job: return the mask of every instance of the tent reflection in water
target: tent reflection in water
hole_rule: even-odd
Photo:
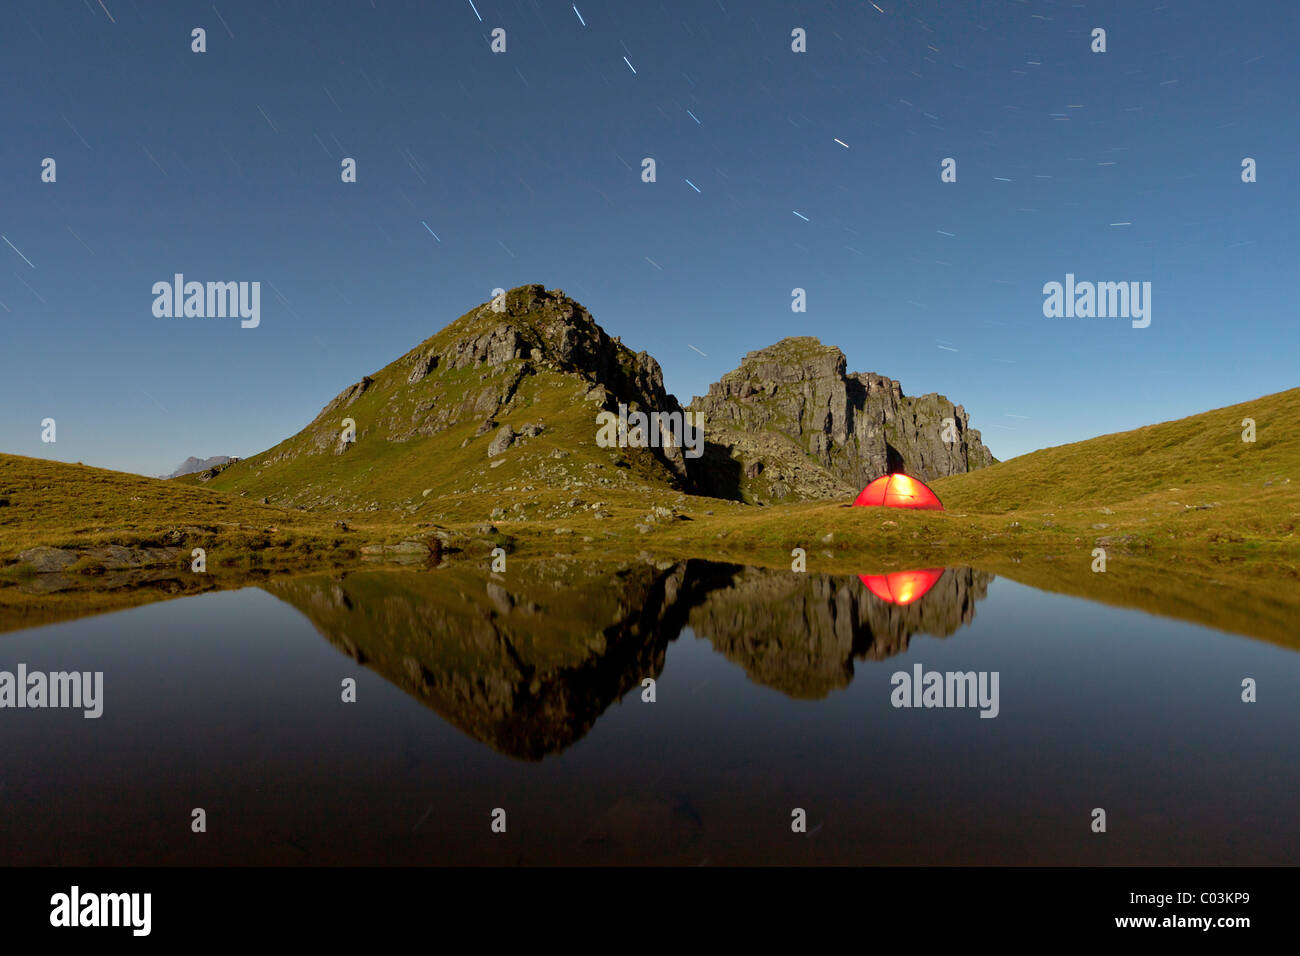
[[[903,571],[877,575],[859,575],[860,579],[869,590],[878,598],[889,603],[905,606],[918,600],[930,591],[944,573],[944,568]]]
[[[935,492],[918,479],[901,473],[891,473],[874,480],[863,489],[854,501],[854,506],[878,506],[930,510],[945,510],[942,504]]]

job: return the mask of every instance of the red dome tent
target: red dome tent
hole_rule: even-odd
[[[944,510],[942,503],[935,493],[920,480],[901,473],[893,473],[881,477],[873,481],[864,488],[853,503],[856,506],[878,506],[930,510]]]

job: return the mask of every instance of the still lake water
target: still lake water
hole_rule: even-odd
[[[1039,590],[964,567],[914,580],[801,575],[701,562],[610,566],[512,561],[508,577],[461,569],[321,573],[0,635],[0,669],[103,671],[104,716],[88,721],[77,711],[0,709],[0,862],[7,864],[1207,864],[1300,863],[1300,653],[1261,641]],[[924,670],[998,672],[999,715],[986,720],[973,708],[894,708],[891,674]],[[1242,678],[1259,681],[1259,703],[1241,702]],[[206,809],[207,833],[190,832],[191,809]],[[493,808],[506,810],[507,833],[490,832]],[[792,809],[807,811],[807,833],[791,832]],[[355,678],[357,702],[341,702],[341,681]],[[1090,830],[1095,807],[1107,811],[1107,833]],[[655,703],[642,702],[642,678],[655,677]]]

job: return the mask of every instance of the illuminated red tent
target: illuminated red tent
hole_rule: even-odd
[[[883,476],[873,481],[862,490],[854,502],[854,506],[878,506],[930,510],[944,510],[942,503],[935,493],[920,480],[901,473],[896,473]]]
[[[943,569],[925,569],[890,573],[885,575],[859,575],[860,579],[875,596],[887,602],[900,605],[907,605],[921,598],[930,590],[943,574]]]

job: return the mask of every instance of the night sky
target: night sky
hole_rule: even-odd
[[[1296,299],[1300,165],[1300,3],[1181,0],[1082,2],[672,0],[658,3],[483,0],[165,3],[152,0],[9,0],[0,7],[0,450],[152,474],[167,473],[188,455],[253,455],[300,429],[340,390],[400,355],[502,287],[538,282],[576,297],[612,335],[660,360],[668,388],[686,403],[752,351],[793,333],[814,335],[846,352],[849,368],[899,378],[907,395],[939,390],[964,406],[998,458],[1194,413],[1300,385]],[[1080,280],[1152,283],[1151,327],[1136,330],[1123,318],[1044,318],[1042,287],[1070,272]],[[180,273],[196,281],[261,281],[261,326],[243,330],[237,318],[155,318],[151,287]],[[45,417],[57,419],[57,445],[40,442]],[[357,160],[357,183],[340,181],[343,157]],[[944,157],[957,160],[957,182],[939,181]],[[1242,158],[1256,160],[1258,182],[1242,183]],[[793,288],[806,289],[807,313],[791,312]],[[43,158],[56,159],[57,182],[41,182]],[[206,29],[206,53],[191,52],[193,28]],[[1091,52],[1093,28],[1106,29],[1106,53]],[[657,182],[641,182],[643,158],[655,158]],[[505,29],[506,52],[491,52],[493,29]],[[791,51],[794,29],[806,30],[807,52]]]

